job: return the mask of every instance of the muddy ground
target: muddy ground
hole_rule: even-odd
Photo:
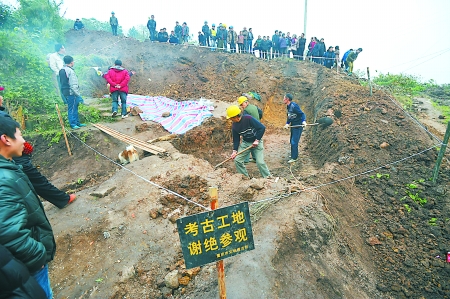
[[[37,149],[33,161],[54,184],[68,192],[77,192],[78,200],[61,211],[45,202],[46,212],[53,226],[58,247],[55,259],[49,266],[55,298],[217,298],[217,276],[214,265],[206,265],[196,269],[185,269],[175,222],[177,217],[200,212],[204,209],[173,196],[163,189],[170,189],[204,206],[208,205],[208,187],[218,186],[221,207],[249,200],[255,240],[255,250],[224,260],[228,298],[450,298],[450,264],[445,262],[445,253],[450,250],[450,167],[448,156],[444,157],[436,186],[429,180],[437,155],[438,142],[397,105],[394,99],[383,91],[375,90],[373,96],[357,80],[308,62],[285,60],[262,61],[249,55],[218,53],[198,48],[137,41],[130,38],[114,37],[104,32],[88,32],[68,32],[66,47],[69,54],[80,55],[105,70],[117,58],[121,58],[126,68],[137,70],[130,83],[130,93],[149,95],[162,95],[178,100],[208,98],[215,104],[215,117],[177,139],[155,143],[168,151],[166,155],[152,155],[140,152],[141,159],[122,168],[113,162],[126,145],[91,126],[68,135],[74,155],[69,158],[63,140],[50,146],[42,137],[32,140]],[[251,102],[264,109],[263,123],[267,126],[265,137],[265,160],[275,179],[261,179],[255,164],[247,164],[253,180],[245,180],[235,170],[233,163],[226,163],[223,168],[214,169],[215,165],[227,158],[231,152],[230,125],[224,118],[225,108],[241,94],[250,91],[257,91],[263,100]],[[301,155],[297,163],[289,166],[289,133],[282,129],[286,112],[281,100],[285,92],[291,92],[306,114],[309,124],[327,115],[335,120],[330,127],[311,126],[304,130],[301,141]],[[136,116],[106,124],[114,129],[144,141],[169,134],[158,125],[150,122],[142,131],[142,121]],[[105,93],[105,82],[89,70],[80,75],[83,94],[95,97]],[[178,271],[179,287],[168,288],[163,279],[171,271]],[[435,135],[442,139],[443,131],[431,124]]]

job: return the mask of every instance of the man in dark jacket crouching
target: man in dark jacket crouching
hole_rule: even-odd
[[[52,229],[36,192],[27,176],[22,172],[22,167],[13,161],[13,157],[18,157],[22,155],[25,141],[21,133],[19,124],[8,115],[1,115],[0,120],[0,244],[7,248],[15,258],[23,263],[45,292],[48,299],[53,297],[48,274],[48,263],[55,257],[56,245]]]

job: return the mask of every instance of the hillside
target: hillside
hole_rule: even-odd
[[[126,145],[91,126],[68,136],[74,155],[69,157],[63,140],[51,146],[42,137],[32,141],[37,148],[33,163],[58,186],[66,190],[76,190],[79,200],[61,211],[45,202],[46,211],[55,232],[58,247],[55,260],[49,266],[55,298],[218,298],[216,265],[207,265],[195,270],[185,270],[174,217],[205,211],[199,207],[172,196],[155,184],[183,195],[208,207],[208,186],[219,186],[220,207],[248,200],[253,220],[254,250],[225,260],[227,298],[450,298],[450,264],[445,262],[445,253],[450,250],[450,166],[447,155],[443,162],[437,185],[433,186],[429,180],[437,155],[436,145],[440,144],[402,110],[391,96],[376,89],[373,95],[355,79],[309,62],[285,60],[263,61],[248,55],[211,52],[205,49],[137,41],[131,38],[115,37],[105,32],[70,32],[65,46],[69,55],[80,55],[89,64],[105,70],[117,58],[122,59],[124,67],[137,71],[131,80],[130,94],[161,95],[177,100],[207,98],[215,104],[214,117],[177,139],[155,144],[169,151],[167,155],[148,155],[141,152],[141,159],[123,168],[111,162]],[[267,127],[265,137],[265,160],[275,179],[262,180],[255,165],[247,164],[253,180],[244,180],[231,163],[224,164],[224,168],[214,169],[215,165],[227,158],[231,152],[230,125],[224,118],[225,108],[243,92],[255,91],[262,96],[261,102],[251,100],[264,110],[263,122]],[[329,127],[311,126],[303,131],[299,161],[291,166],[286,163],[289,155],[289,133],[282,129],[285,119],[285,107],[281,98],[289,91],[306,113],[309,124],[328,114],[335,122]],[[150,122],[145,129],[137,116],[105,125],[144,141],[169,134],[158,125]],[[106,93],[105,82],[91,69],[77,70],[83,95],[98,97]],[[176,269],[184,284],[174,290],[165,286],[164,277]]]

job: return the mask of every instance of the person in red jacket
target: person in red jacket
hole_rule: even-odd
[[[112,117],[117,116],[118,104],[118,99],[120,96],[121,102],[121,112],[122,118],[128,117],[126,105],[126,100],[128,92],[128,85],[130,78],[129,72],[124,68],[122,66],[122,60],[115,60],[115,66],[111,67],[105,76],[106,81],[109,83],[112,100]]]

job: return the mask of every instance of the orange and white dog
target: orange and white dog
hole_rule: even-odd
[[[123,165],[139,160],[139,155],[136,149],[131,145],[126,147],[126,150],[123,151],[119,153],[118,157],[120,161]]]

